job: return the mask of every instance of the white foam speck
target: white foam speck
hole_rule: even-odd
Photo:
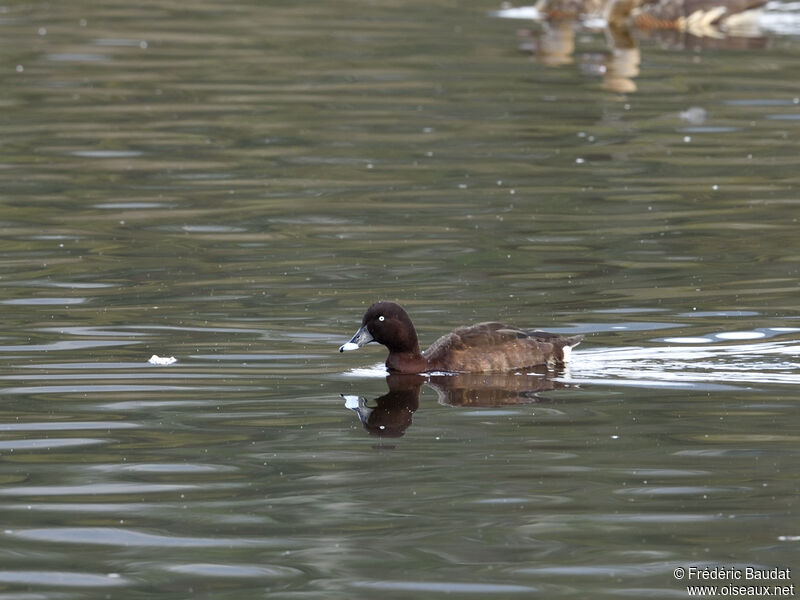
[[[340,351],[351,351],[356,350],[359,348],[358,344],[350,342],[347,342],[340,347]]]
[[[147,362],[154,365],[162,366],[171,365],[177,362],[177,360],[174,356],[170,357],[161,357],[155,354],[150,357]]]

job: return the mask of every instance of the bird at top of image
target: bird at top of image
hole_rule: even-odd
[[[699,36],[708,35],[715,38],[721,29],[738,29],[747,26],[749,21],[755,19],[760,11],[767,4],[767,0],[540,0],[536,5],[537,11],[549,19],[601,17],[612,27],[621,26],[630,21],[638,28],[647,30],[666,29],[687,31]]]

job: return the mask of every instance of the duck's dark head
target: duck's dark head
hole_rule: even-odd
[[[404,309],[396,303],[390,302],[376,302],[368,308],[362,320],[361,326],[351,340],[339,348],[340,352],[354,350],[368,343],[377,342],[387,347],[391,353],[419,353],[419,347],[416,333],[410,318]]]

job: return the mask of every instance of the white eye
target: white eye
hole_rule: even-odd
[[[381,323],[382,322],[385,320],[385,317],[381,315],[381,316],[378,317],[378,319]]]

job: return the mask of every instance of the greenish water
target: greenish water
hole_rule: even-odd
[[[575,63],[551,68],[519,50],[521,22],[489,17],[495,5],[463,2],[149,3],[138,6],[112,1],[10,4],[0,12],[0,300],[0,598],[46,598],[684,598],[688,581],[673,577],[678,566],[797,568],[800,353],[798,191],[800,43],[791,35],[772,36],[759,47],[684,51],[643,39],[635,93],[612,92],[580,58],[605,52],[602,34],[580,33]],[[338,354],[372,300],[395,299],[408,308],[424,345],[458,325],[486,320],[586,334],[570,368],[556,378],[449,379],[395,386],[380,370],[384,348]],[[148,365],[152,354],[177,357],[173,366]],[[695,106],[705,112],[699,124],[685,113]]]

